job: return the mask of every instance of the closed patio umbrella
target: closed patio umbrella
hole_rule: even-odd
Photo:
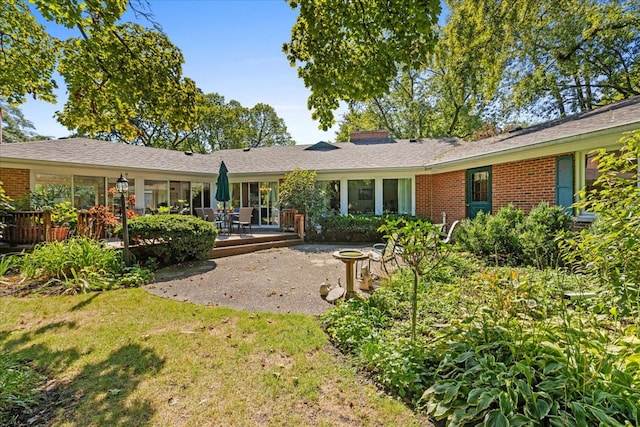
[[[215,197],[217,201],[223,201],[223,208],[226,209],[226,202],[230,200],[230,194],[228,178],[228,171],[224,161],[222,161],[220,167],[217,179],[217,188]]]

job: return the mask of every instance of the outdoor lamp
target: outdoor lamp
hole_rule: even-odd
[[[124,196],[124,193],[128,192],[128,180],[121,174],[116,183],[116,191],[120,193]]]
[[[127,223],[127,216],[125,200],[125,193],[128,192],[128,181],[121,172],[120,176],[117,180],[116,185],[116,189],[121,195],[120,201],[121,203],[121,210],[123,241],[124,253],[123,251],[125,266],[130,267],[129,244],[128,230]]]

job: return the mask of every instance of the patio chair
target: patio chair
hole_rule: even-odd
[[[253,211],[253,207],[241,207],[239,211],[238,215],[232,222],[232,226],[237,225],[239,234],[242,228],[243,233],[241,234],[246,234],[246,228],[249,227],[250,234],[252,234],[251,223]]]
[[[205,213],[203,208],[199,208],[197,207],[193,209],[197,217],[203,219],[203,220],[207,220],[207,216]]]
[[[369,256],[367,260],[369,272],[378,278],[383,276],[383,275],[388,277],[400,264],[398,258],[401,257],[402,252],[402,248],[397,241],[397,235],[395,234],[388,238],[386,242],[374,244],[369,251]]]

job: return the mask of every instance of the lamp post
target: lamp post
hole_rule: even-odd
[[[125,193],[128,192],[128,180],[121,174],[116,183],[116,189],[121,195],[120,202],[121,200],[121,211],[124,252],[123,251],[125,264],[128,268],[130,265],[129,240],[127,222],[127,217],[125,201]]]

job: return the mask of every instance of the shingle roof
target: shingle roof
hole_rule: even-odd
[[[538,146],[577,136],[637,124],[640,128],[640,97],[636,97],[586,113],[542,124],[514,132],[473,142],[465,142],[456,138],[360,141],[352,143],[302,145],[245,149],[222,150],[208,155],[198,154],[187,155],[183,152],[129,145],[78,138],[6,144],[0,145],[0,165],[3,159],[17,159],[124,168],[150,169],[176,173],[217,174],[220,162],[224,160],[231,177],[235,174],[283,174],[296,168],[329,172],[368,170],[414,169],[467,160],[484,155],[502,153],[524,148]]]
[[[635,124],[640,128],[640,96],[638,96],[587,112],[533,126],[523,129],[472,142],[462,144],[458,149],[449,151],[440,156],[434,157],[426,165],[436,165],[456,161],[517,149],[528,148],[579,136],[587,136],[592,133]]]
[[[196,154],[187,155],[184,152],[86,139],[82,138],[22,142],[0,145],[0,165],[3,159],[14,159],[57,162],[61,163],[139,169],[152,169],[180,173],[203,173],[207,174],[216,173],[219,165],[210,155]]]

